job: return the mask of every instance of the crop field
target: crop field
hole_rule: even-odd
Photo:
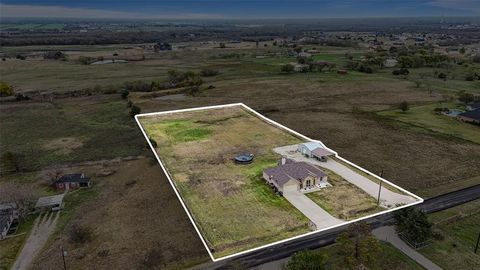
[[[304,233],[309,231],[308,219],[285,199],[275,194],[262,178],[261,174],[264,169],[275,165],[279,157],[271,150],[275,147],[301,142],[299,139],[266,123],[239,107],[232,107],[219,110],[192,112],[143,117],[139,119],[147,134],[158,143],[157,153],[164,161],[175,183],[207,242],[214,251],[214,257],[220,257]],[[254,153],[255,161],[248,165],[238,165],[233,162],[233,157],[240,153]]]

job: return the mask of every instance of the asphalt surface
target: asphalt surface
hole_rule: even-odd
[[[238,269],[238,265],[244,268],[248,268],[289,257],[294,253],[306,249],[314,249],[329,245],[334,243],[337,235],[344,231],[349,225],[345,225],[337,228],[316,234],[307,236],[247,254],[213,263],[208,263],[197,267],[194,269]],[[418,209],[428,213],[432,213],[453,207],[473,200],[480,199],[480,184],[474,186],[445,194],[425,200],[424,203],[414,206]],[[393,224],[393,218],[391,214],[384,215],[366,220],[371,225],[372,229]]]

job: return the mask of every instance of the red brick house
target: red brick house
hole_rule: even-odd
[[[83,187],[91,187],[91,179],[90,177],[86,177],[84,173],[80,173],[76,174],[70,174],[64,175],[54,183],[55,188],[58,190],[66,190],[75,189]]]

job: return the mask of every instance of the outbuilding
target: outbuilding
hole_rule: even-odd
[[[58,194],[60,195],[56,195],[44,197],[39,198],[35,206],[35,210],[42,212],[45,211],[58,211],[62,209],[63,209],[64,204],[63,202],[64,194]]]

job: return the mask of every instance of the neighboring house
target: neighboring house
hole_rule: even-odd
[[[76,173],[78,174],[70,174],[64,175],[54,183],[55,188],[58,190],[65,190],[76,189],[82,187],[91,187],[91,179],[90,177],[86,177],[85,174],[81,173]]]
[[[328,175],[316,167],[306,162],[299,162],[283,157],[280,161],[277,167],[267,169],[263,171],[263,176],[266,181],[277,188],[279,191],[283,192],[286,190],[291,190],[308,191],[327,186]]]
[[[302,64],[291,62],[293,63],[289,63],[292,64],[294,67],[294,71],[297,72],[305,72],[309,71],[310,67],[310,66],[306,64]]]
[[[306,142],[308,143],[303,143],[298,145],[297,151],[306,156],[310,158],[314,158],[319,160],[322,161],[326,161],[327,156],[335,155],[332,152],[324,148],[320,143],[314,142]]]
[[[476,101],[478,102],[473,102],[466,105],[466,110],[470,110],[468,111],[473,110],[480,109],[480,101]]]
[[[61,195],[57,195],[44,197],[39,198],[35,206],[35,209],[40,212],[45,211],[58,211],[62,209],[63,209],[64,204],[63,202],[64,194],[59,194]]]
[[[384,62],[384,66],[388,68],[395,67],[397,65],[398,61],[394,59],[386,59]]]
[[[480,124],[480,108],[478,109],[472,110],[462,113],[457,116],[458,119],[462,121],[467,122],[473,123]]]
[[[302,52],[298,53],[298,56],[301,57],[309,58],[313,55],[311,53],[305,52]]]
[[[17,207],[15,203],[3,203],[5,204],[0,204],[0,240],[4,239],[7,235],[12,225],[17,219],[18,221],[18,212]]]

